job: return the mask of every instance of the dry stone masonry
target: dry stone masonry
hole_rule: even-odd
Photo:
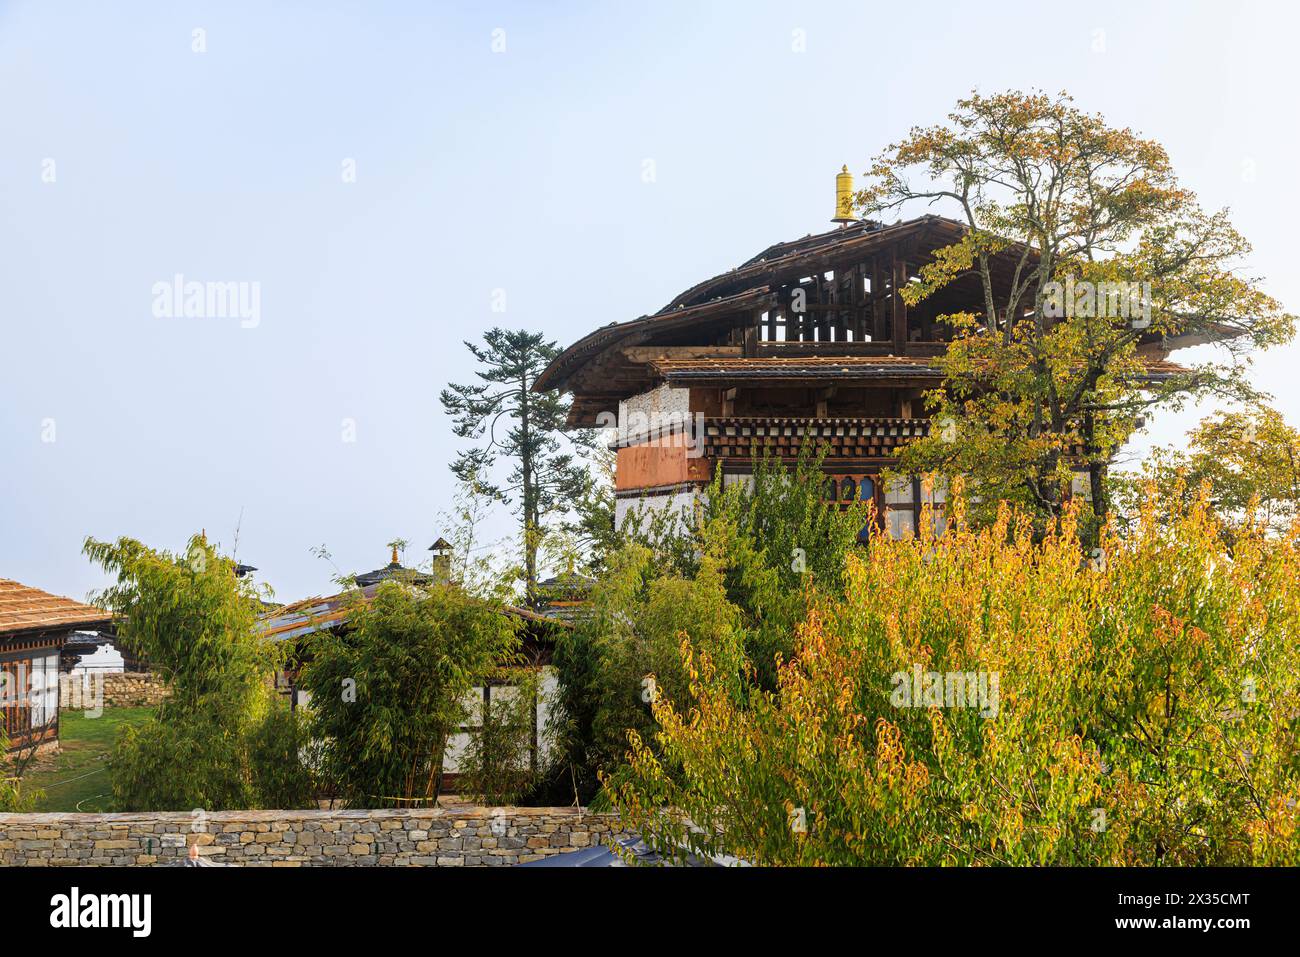
[[[153,673],[143,672],[89,674],[77,673],[60,675],[60,708],[78,710],[91,706],[96,702],[101,681],[102,682],[103,708],[156,706],[168,695],[169,691],[162,679]]]
[[[192,843],[211,861],[246,866],[408,866],[463,867],[512,865],[603,843],[624,832],[615,814],[594,814],[578,808],[509,808],[457,807],[419,810],[233,811],[202,814],[169,812],[91,814],[0,814],[0,866],[97,866],[154,865],[185,858]]]

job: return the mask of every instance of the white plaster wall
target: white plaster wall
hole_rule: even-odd
[[[552,666],[542,668],[542,677],[539,690],[538,715],[539,757],[544,762],[551,752],[552,742],[547,732],[547,724],[558,690],[558,680]],[[450,736],[444,756],[444,772],[455,773],[459,770],[459,759],[469,743],[469,732],[459,732]],[[475,687],[463,702],[467,709],[466,724],[476,724],[480,719],[482,700],[482,687]],[[508,700],[512,689],[508,687],[496,686],[492,690],[493,700]]]
[[[671,387],[666,384],[619,402],[619,438],[624,441],[644,434],[648,431],[679,428],[690,421],[690,394],[689,389]]]
[[[622,529],[627,518],[631,515],[634,527],[642,529],[653,514],[665,511],[673,512],[678,518],[678,527],[684,527],[685,517],[689,515],[697,496],[703,496],[702,492],[687,490],[667,495],[641,497],[617,498],[615,504],[615,516],[616,528]]]
[[[74,674],[89,672],[120,673],[124,671],[124,660],[119,651],[110,645],[100,645],[94,653],[81,658],[72,670]]]

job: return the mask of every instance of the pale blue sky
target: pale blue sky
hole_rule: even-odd
[[[771,243],[827,228],[839,165],[861,172],[872,154],[915,124],[936,122],[969,89],[1068,89],[1081,106],[1160,140],[1207,207],[1227,206],[1256,249],[1251,270],[1294,311],[1300,304],[1293,254],[1300,188],[1295,4],[1074,4],[694,3],[3,3],[0,13],[0,575],[78,598],[104,582],[79,553],[82,537],[130,535],[175,550],[199,527],[229,546],[243,509],[239,552],[286,601],[327,590],[332,569],[308,551],[325,542],[343,570],[363,571],[385,562],[384,541],[404,536],[420,560],[449,502],[454,441],[436,396],[444,383],[473,373],[461,341],[498,323],[544,330],[564,346],[597,326],[653,311],[696,281],[735,265]],[[155,318],[150,288],[180,273],[189,279],[261,283],[260,321]],[[1293,422],[1300,422],[1295,346],[1257,359],[1257,378]],[[1177,442],[1196,414],[1158,418],[1150,439]],[[491,311],[493,289],[506,290],[506,314]],[[356,421],[356,442],[342,442],[342,420]],[[205,30],[206,53],[192,52],[194,29]],[[642,181],[644,160],[655,161],[656,182]],[[794,30],[804,30],[806,53],[793,52]],[[341,176],[346,159],[357,164],[354,184]]]

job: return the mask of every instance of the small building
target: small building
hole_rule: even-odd
[[[0,711],[10,750],[57,744],[59,727],[59,682],[60,658],[65,641],[74,632],[108,626],[112,619],[107,611],[71,599],[51,594],[9,579],[0,578]]]
[[[363,588],[392,579],[412,584],[425,585],[436,582],[444,583],[446,578],[436,573],[432,574],[403,566],[399,561],[397,546],[393,545],[390,563],[384,567],[356,575],[355,580],[357,586]],[[436,543],[430,550],[437,548]]]
[[[434,554],[431,574],[402,566],[394,548],[391,562],[383,568],[355,576],[356,589],[322,597],[304,599],[263,614],[259,620],[259,634],[274,641],[293,643],[285,670],[276,675],[276,690],[289,698],[292,707],[309,706],[309,695],[297,685],[299,670],[310,655],[301,640],[321,631],[346,632],[350,607],[358,590],[363,601],[370,601],[384,582],[394,580],[417,586],[451,584],[450,545],[440,538],[430,549]],[[534,704],[530,756],[535,767],[545,759],[549,747],[544,733],[557,684],[551,665],[557,630],[571,628],[570,622],[522,607],[504,605],[502,613],[519,621],[522,663],[503,671],[524,670],[540,673],[540,686]],[[490,706],[494,695],[508,698],[517,688],[509,677],[492,679],[487,685],[473,688],[466,702],[470,719],[448,738],[443,764],[444,776],[443,791],[456,791],[457,759],[479,727],[474,723],[481,707]]]
[[[546,618],[571,624],[588,616],[591,612],[591,594],[597,583],[596,579],[570,569],[538,582],[536,589],[539,604],[538,611]]]

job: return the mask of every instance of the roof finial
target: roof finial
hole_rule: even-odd
[[[853,177],[844,164],[840,173],[836,177],[836,212],[831,222],[839,223],[843,226],[856,221],[853,215]]]
[[[394,566],[398,564],[398,550],[396,545],[394,544],[391,551],[391,562]]]

